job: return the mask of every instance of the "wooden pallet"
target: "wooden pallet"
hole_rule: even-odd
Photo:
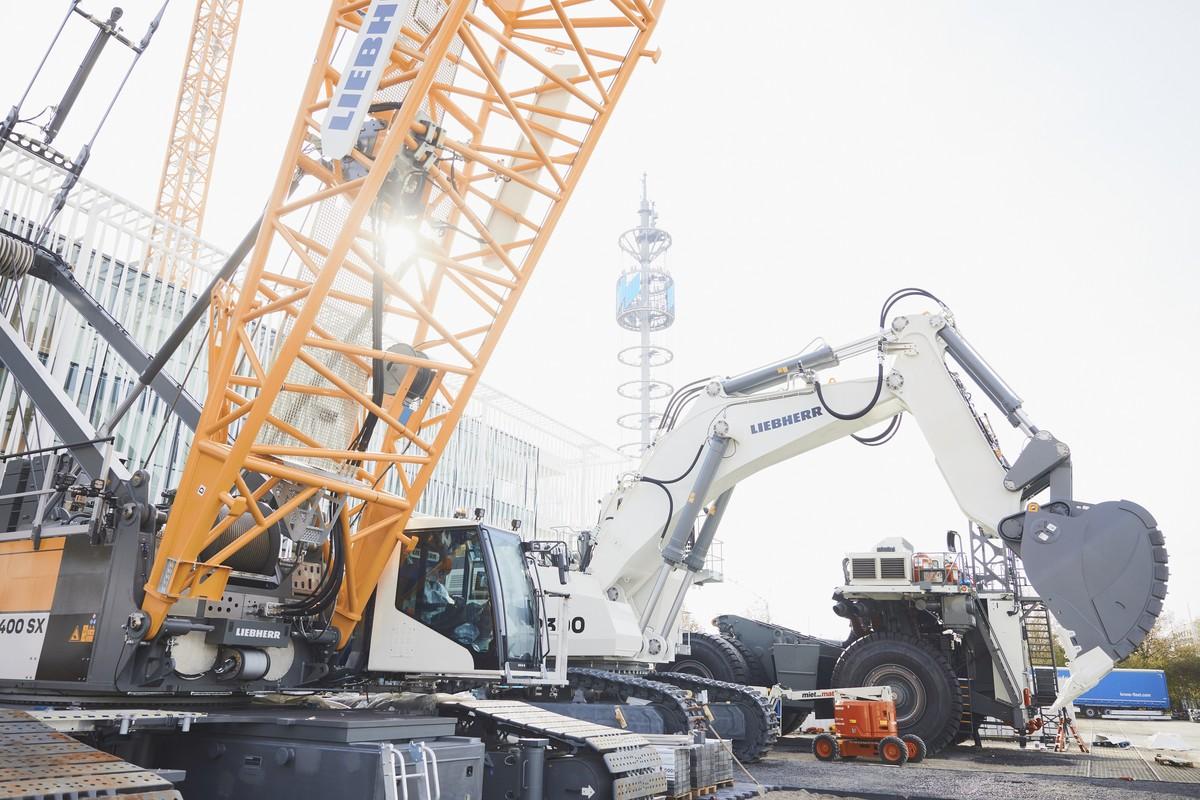
[[[704,787],[689,790],[680,794],[667,794],[667,800],[699,800],[703,798],[709,797],[722,789],[728,788],[734,786],[734,780],[723,781]]]

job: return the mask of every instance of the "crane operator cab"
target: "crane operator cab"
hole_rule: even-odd
[[[517,534],[458,519],[413,518],[405,532],[417,539],[417,546],[403,553],[397,547],[378,587],[371,623],[368,670],[372,672],[531,679],[542,678],[545,658],[544,615],[525,547]]]

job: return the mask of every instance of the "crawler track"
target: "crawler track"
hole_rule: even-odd
[[[619,694],[623,699],[631,697],[653,703],[663,711],[667,723],[674,733],[687,733],[706,730],[706,719],[703,706],[688,689],[665,681],[654,680],[637,675],[626,674],[591,668],[570,668],[567,673],[571,688]]]
[[[441,714],[457,717],[462,732],[492,738],[505,736],[548,738],[551,748],[561,753],[590,757],[606,770],[611,783],[613,800],[640,800],[666,794],[667,782],[656,753],[641,735],[568,717],[517,700],[454,700],[439,703]]]
[[[758,691],[750,687],[682,673],[657,672],[654,679],[693,692],[707,691],[709,702],[733,703],[742,709],[746,722],[746,736],[732,739],[733,753],[744,764],[758,761],[767,755],[780,736],[780,721],[771,703]]]

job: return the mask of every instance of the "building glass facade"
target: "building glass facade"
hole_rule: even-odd
[[[588,528],[594,523],[599,500],[629,465],[616,451],[482,384],[476,391],[417,508],[422,513],[449,516],[461,508],[470,515],[482,508],[487,523],[508,528],[517,520],[523,533],[551,537],[559,527]],[[185,286],[169,284],[143,268],[151,238],[168,223],[118,196],[81,179],[56,222],[49,245],[72,265],[76,279],[150,352],[158,348],[226,258],[225,252],[181,230],[171,240],[186,261]],[[18,283],[0,279],[0,311],[16,327],[92,424],[98,427],[109,417],[136,380],[136,374],[50,285],[28,276]],[[148,390],[114,432],[115,455],[150,473],[152,493],[176,485],[192,435],[157,394]],[[0,152],[0,228],[27,236],[43,217],[62,180],[62,172],[11,147]],[[51,445],[56,437],[6,370],[0,364],[0,452],[11,453]],[[166,368],[199,401],[205,396],[207,361],[204,325],[191,332]],[[264,329],[256,335],[269,338],[273,332]]]

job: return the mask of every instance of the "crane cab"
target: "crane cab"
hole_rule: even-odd
[[[371,621],[367,664],[369,672],[536,681],[545,680],[546,642],[542,601],[525,545],[517,534],[472,522],[431,518],[413,518],[405,532],[417,540],[416,547],[403,552],[397,547],[378,585]]]
[[[517,680],[527,683],[566,683],[561,674],[547,670],[546,600],[539,591],[531,554],[516,534],[462,519],[412,518],[407,529],[418,545],[404,550],[397,544],[366,613],[346,651],[334,651],[335,632],[321,629],[322,617],[291,621],[277,609],[313,596],[324,570],[320,547],[303,549],[290,537],[291,527],[277,525],[237,562],[219,598],[185,598],[179,602],[161,637],[139,641],[129,638],[128,621],[137,617],[136,594],[146,581],[146,553],[154,540],[154,516],[113,514],[103,496],[96,527],[47,520],[37,538],[29,529],[32,512],[11,475],[46,465],[14,459],[3,468],[0,510],[12,505],[0,526],[0,576],[7,576],[7,591],[0,587],[0,630],[9,646],[0,655],[0,695],[69,690],[80,696],[130,693],[173,695],[243,694],[320,687],[349,677],[395,681],[415,676],[466,682]],[[550,613],[562,613],[563,597],[552,597]],[[565,674],[565,654],[554,660]]]

